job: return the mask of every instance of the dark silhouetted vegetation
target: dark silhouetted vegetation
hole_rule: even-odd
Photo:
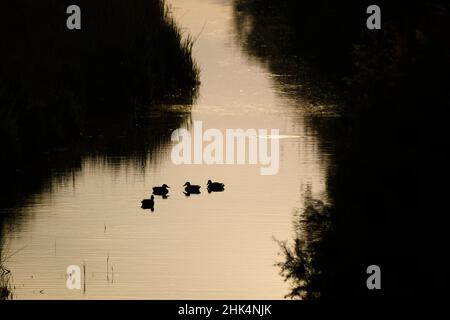
[[[288,81],[290,91],[285,93],[293,97],[308,97],[313,107],[324,103],[338,106],[339,118],[318,118],[313,121],[327,147],[333,146],[334,159],[328,174],[328,196],[332,203],[327,209],[333,227],[320,245],[307,246],[309,232],[301,233],[293,245],[282,246],[286,262],[280,264],[283,275],[290,280],[295,279],[291,297],[316,298],[433,297],[448,296],[445,258],[446,246],[443,202],[445,189],[439,186],[442,174],[446,167],[446,110],[449,106],[450,38],[450,4],[444,0],[394,1],[379,1],[375,3],[356,0],[345,1],[235,0],[236,27],[248,53],[265,62],[274,74],[290,75],[278,81]],[[378,264],[382,271],[382,291],[368,291],[365,284],[367,265]],[[371,4],[380,5],[382,14],[382,30],[368,30],[366,26],[366,7]],[[305,221],[323,232],[329,227]],[[307,208],[305,214],[316,212]]]
[[[2,267],[0,267],[0,300],[8,300],[11,294],[9,280],[9,270],[6,270]]]
[[[4,239],[1,237],[2,235],[0,231],[0,300],[3,300],[12,299],[12,293],[11,274],[10,270],[7,269],[5,265],[6,261],[6,260],[4,252]],[[2,218],[0,215],[0,223]],[[1,222],[0,226],[2,226]]]
[[[39,1],[21,0],[0,4],[0,24],[2,43],[0,58],[0,135],[3,151],[1,157],[2,163],[17,164],[17,159],[28,158],[23,155],[58,146],[66,146],[84,134],[86,120],[95,115],[100,116],[118,112],[134,113],[138,105],[147,105],[168,100],[186,103],[192,102],[199,82],[199,71],[191,55],[193,41],[188,35],[184,40],[163,0],[105,1],[77,1],[81,9],[81,30],[68,30],[66,26],[66,9],[72,2],[51,0]]]
[[[68,30],[66,26],[66,8],[73,3],[68,1],[46,0],[42,1],[21,0],[0,3],[0,34],[2,41],[0,53],[0,136],[1,146],[0,159],[2,183],[0,187],[0,240],[5,225],[13,221],[20,224],[20,210],[7,209],[23,203],[31,195],[51,189],[54,182],[75,179],[82,167],[83,158],[90,156],[113,166],[119,166],[132,156],[136,166],[144,168],[148,161],[157,161],[155,154],[170,138],[170,132],[189,121],[190,105],[196,97],[199,80],[199,70],[192,57],[193,39],[188,35],[182,35],[163,0],[134,0],[128,1],[108,0],[75,2],[81,9],[81,30]],[[184,104],[176,110],[167,106],[173,103]]]
[[[323,272],[327,267],[322,258],[332,230],[331,212],[330,207],[319,200],[312,199],[310,195],[305,204],[305,209],[301,212],[297,212],[295,224],[296,236],[292,246],[286,241],[278,241],[282,249],[282,254],[283,260],[277,263],[283,277],[292,284],[292,291],[285,296],[290,298],[313,299],[318,299],[322,297],[324,284],[327,274]]]
[[[68,30],[66,26],[66,7],[73,3],[66,1],[38,1],[22,0],[0,4],[0,25],[2,44],[0,55],[0,140],[2,144],[0,159],[3,180],[0,198],[3,207],[14,204],[18,199],[41,188],[50,177],[49,167],[62,168],[79,168],[82,156],[95,153],[112,160],[115,155],[141,154],[144,164],[148,152],[170,138],[169,131],[179,127],[189,114],[189,109],[174,112],[163,107],[165,102],[189,104],[195,99],[199,80],[199,70],[191,55],[193,41],[187,34],[183,38],[164,1],[159,0],[105,1],[78,1],[81,11],[81,30]]]

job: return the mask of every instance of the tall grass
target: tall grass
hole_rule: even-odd
[[[4,241],[1,237],[0,240],[0,300],[3,300],[12,299],[12,291],[11,278],[11,274],[10,270],[7,269],[5,265],[6,261],[6,258],[4,254]]]
[[[6,269],[2,266],[0,264],[0,300],[7,300],[11,298],[12,298],[12,292],[10,282],[10,271]]]
[[[117,0],[77,1],[81,9],[81,30],[68,30],[66,26],[66,9],[72,2],[68,1],[46,0],[42,1],[18,0],[0,4],[0,25],[2,44],[0,55],[0,138],[5,148],[0,160],[7,161],[12,154],[32,150],[36,151],[57,145],[67,145],[83,131],[83,125],[91,114],[100,115],[113,112],[129,112],[139,105],[146,105],[169,100],[183,100],[186,104],[193,101],[199,81],[199,70],[192,57],[193,38],[182,36],[181,31],[173,19],[165,2],[161,0],[139,0],[121,1]]]

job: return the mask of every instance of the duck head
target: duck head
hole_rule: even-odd
[[[208,180],[207,185],[213,184],[212,183],[212,181],[210,180]]]
[[[186,182],[183,186],[185,186],[189,187],[191,185],[190,182]]]
[[[168,185],[164,184],[161,186],[164,188],[170,188]]]

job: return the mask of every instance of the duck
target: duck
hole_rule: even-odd
[[[145,199],[141,201],[141,208],[144,209],[151,209],[152,213],[154,210],[154,196],[152,195],[150,199]]]
[[[167,188],[171,188],[165,184],[161,185],[163,186],[159,186],[153,187],[153,194],[156,195],[162,196],[164,197],[168,194],[169,190],[167,190]]]
[[[190,182],[187,182],[182,186],[185,187],[185,192],[184,192],[187,196],[191,194],[200,194],[200,188],[202,188],[198,185],[191,185]]]
[[[209,193],[213,192],[217,192],[224,191],[224,184],[222,183],[217,182],[213,182],[210,180],[208,180],[207,184],[207,188]]]

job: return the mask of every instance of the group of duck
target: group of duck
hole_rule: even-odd
[[[141,201],[141,208],[146,209],[151,209],[151,211],[154,211],[154,195],[160,196],[165,199],[168,197],[169,190],[169,186],[165,184],[161,186],[153,187],[153,193],[150,199],[145,199]],[[199,185],[194,185],[189,182],[187,182],[183,185],[184,189],[183,193],[187,196],[189,196],[192,194],[201,194],[200,190],[201,186]],[[215,192],[219,192],[224,191],[225,187],[224,183],[217,182],[213,182],[210,180],[208,180],[207,185],[207,189],[208,193]]]

